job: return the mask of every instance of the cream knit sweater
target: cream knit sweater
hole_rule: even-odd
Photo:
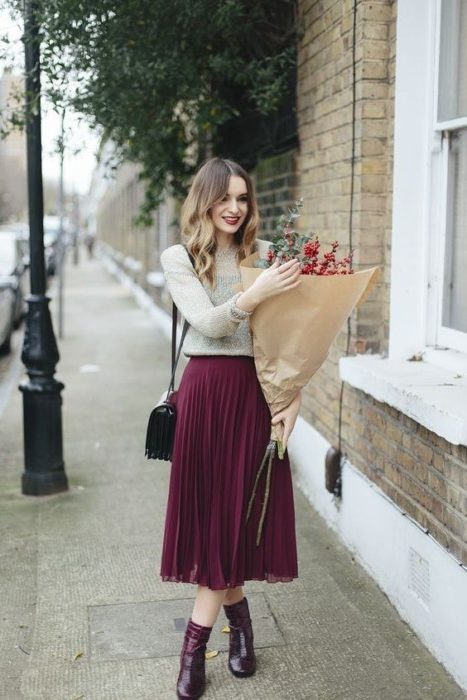
[[[206,355],[242,355],[253,356],[253,346],[248,320],[251,313],[241,310],[235,303],[241,292],[236,292],[235,286],[241,283],[240,271],[235,257],[236,249],[216,251],[216,285],[212,288],[206,283],[199,280],[183,245],[177,243],[163,251],[161,255],[161,264],[170,294],[180,312],[190,325],[186,335],[182,351],[185,356]],[[261,257],[265,257],[270,242],[256,238],[257,249]]]

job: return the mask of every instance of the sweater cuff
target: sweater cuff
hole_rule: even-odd
[[[244,310],[239,308],[236,304],[237,300],[243,292],[239,292],[231,298],[230,305],[230,311],[232,315],[235,319],[240,321],[246,319],[251,316],[253,312]]]

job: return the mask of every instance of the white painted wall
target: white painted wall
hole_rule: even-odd
[[[402,617],[409,624],[432,653],[446,668],[463,688],[467,689],[467,571],[408,516],[403,513],[382,491],[347,462],[342,470],[343,498],[335,504],[332,495],[325,489],[324,464],[329,443],[300,416],[289,442],[289,451],[294,470],[295,480],[313,505],[387,595]]]

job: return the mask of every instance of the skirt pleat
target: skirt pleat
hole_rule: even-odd
[[[255,544],[265,485],[265,471],[261,478],[250,518],[245,523],[247,506],[257,471],[269,441],[271,426],[270,413],[257,379],[254,358],[245,356],[216,356],[191,356],[182,376],[177,397],[177,419],[166,513],[160,573],[162,580],[201,584],[215,590],[242,585],[246,580],[290,581],[298,575],[293,492],[290,465],[287,450],[283,460],[274,457],[268,506],[260,545]]]

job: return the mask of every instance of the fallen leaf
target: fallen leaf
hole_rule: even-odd
[[[73,658],[73,661],[77,660],[80,657],[84,654],[84,651],[81,650],[77,652],[76,653]]]
[[[219,654],[218,650],[212,650],[210,651],[206,651],[205,653],[205,657],[206,659],[210,659],[215,657]]]
[[[224,626],[221,630],[222,633],[230,633],[230,627],[227,625],[228,626]]]

